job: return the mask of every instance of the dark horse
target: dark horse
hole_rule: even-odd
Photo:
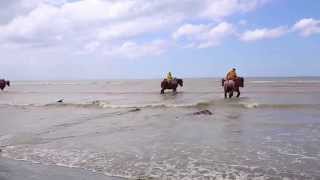
[[[6,86],[10,86],[10,81],[5,81],[4,79],[0,79],[0,89],[3,90]]]
[[[229,97],[230,99],[233,95],[233,92],[237,92],[237,96],[239,99],[240,93],[240,87],[244,87],[244,78],[241,77],[237,78],[238,79],[231,81],[233,80],[226,81],[228,80],[222,79],[222,85],[224,88],[224,92],[225,98],[227,98],[227,94],[229,93]]]
[[[179,84],[182,88],[183,84],[183,80],[181,79],[176,78],[174,79],[170,82],[168,82],[165,78],[161,83],[161,94],[164,94],[164,90],[167,89],[172,89],[174,93],[175,92],[176,92],[178,86]]]

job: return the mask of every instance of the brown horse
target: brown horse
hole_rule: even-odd
[[[10,81],[5,81],[4,79],[0,79],[0,89],[3,90],[6,86],[10,86]]]
[[[183,86],[183,80],[181,79],[176,78],[174,79],[173,80],[169,82],[165,79],[161,82],[161,94],[164,94],[164,90],[167,89],[172,89],[174,93],[175,92],[176,92],[178,86],[179,84],[182,88]]]
[[[235,80],[228,80],[228,81],[224,79],[222,79],[222,85],[224,88],[224,94],[226,99],[229,92],[229,98],[232,98],[233,94],[233,92],[237,92],[237,97],[239,98],[241,93],[240,92],[240,87],[244,87],[244,78],[240,77]]]

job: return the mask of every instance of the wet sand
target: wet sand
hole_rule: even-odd
[[[0,158],[0,180],[92,180],[90,179],[99,180],[121,180],[123,178],[111,177],[96,173],[93,173],[86,170],[75,168],[70,168],[55,166],[50,166],[23,161],[12,160],[4,158]]]

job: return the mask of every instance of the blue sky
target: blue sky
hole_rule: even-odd
[[[308,0],[303,1],[297,0],[186,0],[179,1],[169,0],[158,1],[154,0],[124,0],[120,1],[100,0],[16,0],[8,2],[0,2],[0,77],[19,80],[70,79],[159,78],[164,76],[169,71],[180,77],[222,77],[231,67],[236,67],[240,75],[247,76],[320,76],[320,1]]]

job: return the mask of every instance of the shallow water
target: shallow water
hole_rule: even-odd
[[[108,175],[131,178],[180,179],[209,179],[214,177],[220,179],[320,179],[320,172],[320,78],[253,78],[247,79],[240,99],[223,99],[223,94],[219,79],[186,79],[183,88],[178,89],[178,95],[168,91],[165,95],[160,95],[160,80],[83,81],[31,82],[12,82],[12,86],[0,94],[0,144],[2,151],[1,156],[9,158],[60,166],[81,168]],[[193,113],[208,109],[214,115],[197,115]],[[56,103],[59,99],[64,99],[64,103]]]

